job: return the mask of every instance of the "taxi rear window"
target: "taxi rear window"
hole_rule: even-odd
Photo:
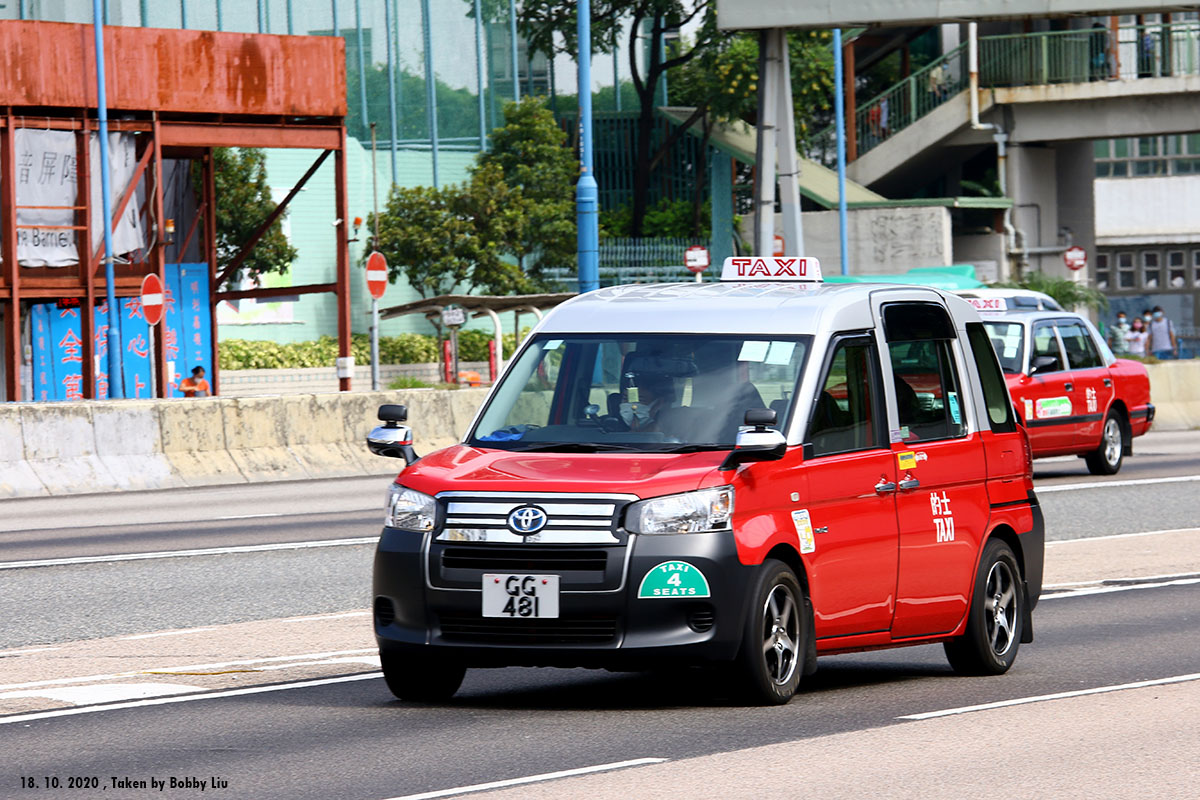
[[[948,314],[941,306],[930,303],[912,303],[885,304],[883,311],[885,337],[889,342],[956,338],[954,329]]]

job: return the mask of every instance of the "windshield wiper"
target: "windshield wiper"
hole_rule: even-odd
[[[510,449],[519,452],[579,452],[583,453],[605,451],[647,452],[643,447],[632,445],[626,445],[606,443],[582,442],[543,442],[539,443],[529,443],[516,446]]]

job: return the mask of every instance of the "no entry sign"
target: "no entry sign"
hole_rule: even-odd
[[[150,273],[143,278],[141,289],[141,303],[143,314],[147,323],[153,326],[161,321],[164,311],[164,298],[163,285],[157,273]]]
[[[710,255],[708,249],[702,246],[690,246],[685,252],[685,267],[694,273],[700,273],[705,271],[710,264]]]
[[[1077,246],[1072,246],[1065,251],[1063,256],[1065,265],[1072,270],[1080,270],[1085,268],[1087,264],[1087,257],[1084,248]]]
[[[388,269],[385,257],[380,252],[372,252],[368,258],[366,266],[366,275],[368,291],[373,298],[377,300],[383,298],[388,282]]]

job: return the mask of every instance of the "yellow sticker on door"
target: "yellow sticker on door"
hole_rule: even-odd
[[[810,518],[809,511],[805,509],[794,510],[791,515],[799,539],[800,549],[800,553],[811,553],[815,551],[815,542],[814,533]]]
[[[906,451],[897,453],[898,465],[901,470],[906,470],[915,468],[917,464],[917,457],[915,451]]]

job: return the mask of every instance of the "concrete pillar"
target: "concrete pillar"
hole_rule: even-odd
[[[1088,269],[1082,277],[1090,278],[1094,271],[1096,257],[1094,183],[1095,174],[1093,145],[1091,141],[1071,141],[1055,143],[1055,164],[1057,179],[1058,224],[1071,229],[1073,244],[1084,248],[1088,258]],[[1063,260],[1058,258],[1059,267],[1065,269]]]
[[[1052,247],[1059,244],[1057,175],[1054,148],[1037,145],[1015,145],[1010,144],[1007,151],[1006,168],[1008,196],[1013,199],[1012,223],[1018,232],[1017,247],[1026,250],[1042,247]],[[1061,256],[1056,254],[1046,255],[1026,254],[1029,269],[1042,271],[1049,275],[1062,276],[1065,272]]]

